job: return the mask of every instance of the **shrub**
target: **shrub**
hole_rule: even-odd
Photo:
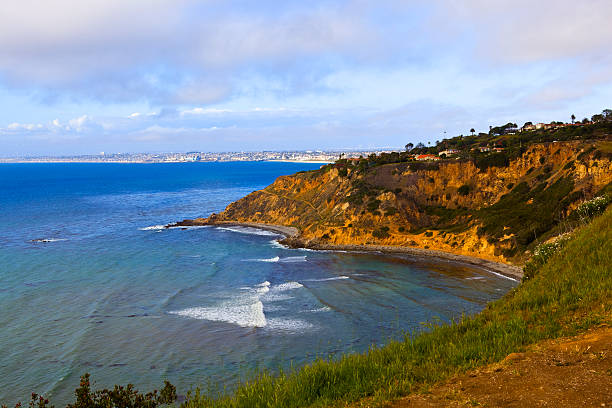
[[[463,196],[465,196],[469,194],[471,189],[470,190],[470,186],[466,184],[464,184],[458,188],[458,193]]]
[[[157,390],[144,394],[138,392],[131,383],[126,386],[121,386],[115,385],[113,390],[105,389],[92,392],[90,384],[90,375],[87,373],[81,377],[79,386],[75,391],[76,400],[74,404],[68,404],[66,408],[109,408],[113,407],[148,408],[155,408],[161,405],[172,404],[177,398],[176,387],[167,381],[164,381],[164,387],[158,392]],[[45,398],[32,392],[29,408],[53,408]],[[20,403],[16,406],[21,407]]]
[[[394,208],[388,208],[385,212],[385,216],[391,216],[396,214],[397,212],[398,211]]]
[[[612,200],[608,194],[602,196],[596,197],[579,205],[577,209],[575,210],[575,214],[581,219],[588,219],[600,214],[605,210]]]
[[[503,152],[499,152],[497,153],[492,153],[485,156],[477,159],[475,164],[477,168],[483,171],[490,167],[505,167],[509,166],[510,161],[508,156]]]
[[[532,257],[522,270],[524,271],[523,282],[533,278],[539,269],[555,254],[563,247],[570,237],[570,234],[564,234],[557,237],[555,241],[538,245],[535,249]]]
[[[378,209],[381,203],[381,201],[376,199],[368,202],[367,206],[367,210],[371,212],[373,212]]]
[[[389,228],[390,227],[384,226],[377,229],[372,232],[372,236],[373,236],[380,239],[389,237],[389,232],[388,234]]]

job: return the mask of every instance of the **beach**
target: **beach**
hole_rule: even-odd
[[[256,228],[281,234],[286,237],[280,243],[291,248],[304,248],[316,250],[355,252],[369,252],[393,255],[407,255],[415,257],[436,258],[457,262],[500,274],[511,279],[520,281],[523,276],[523,269],[517,266],[488,260],[472,256],[452,253],[438,250],[413,247],[387,246],[381,245],[335,245],[307,242],[301,239],[298,228],[273,224],[242,222],[222,221],[210,222],[203,219],[185,220],[167,226],[167,227],[205,225],[232,226]]]

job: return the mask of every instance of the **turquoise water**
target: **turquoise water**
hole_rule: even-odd
[[[278,163],[193,163],[183,164],[0,164],[0,403],[24,401],[32,391],[50,395],[56,405],[71,401],[80,375],[88,371],[99,388],[132,381],[141,390],[157,389],[165,378],[176,384],[180,395],[197,385],[218,389],[231,386],[260,366],[273,369],[301,364],[320,356],[363,350],[421,326],[422,322],[437,318],[445,320],[481,310],[488,301],[498,298],[517,283],[508,279],[449,262],[365,254],[292,250],[277,244],[278,235],[256,229],[211,227],[161,230],[158,225],[220,211],[232,201],[271,183],[277,176],[319,167],[312,164]]]

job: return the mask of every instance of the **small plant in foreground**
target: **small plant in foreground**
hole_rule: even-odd
[[[523,267],[524,272],[523,281],[530,280],[545,263],[563,247],[570,237],[569,232],[558,236],[554,241],[540,244],[535,249],[532,257],[527,264]]]
[[[115,385],[113,390],[108,389],[91,391],[90,376],[87,372],[81,377],[79,386],[75,391],[76,400],[74,404],[68,404],[65,408],[156,408],[161,405],[171,404],[177,400],[176,387],[167,381],[164,381],[164,387],[159,391],[157,390],[144,394],[139,393],[131,383],[126,386],[121,386]],[[54,408],[54,406],[49,404],[49,400],[32,392],[29,408]],[[17,403],[15,408],[22,408],[21,403]],[[1,408],[7,408],[4,404]]]

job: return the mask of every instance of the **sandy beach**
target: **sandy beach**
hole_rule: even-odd
[[[334,245],[306,242],[299,238],[299,232],[297,228],[273,224],[232,222],[230,221],[208,222],[203,219],[197,219],[195,220],[185,220],[168,226],[218,225],[231,226],[241,226],[261,229],[278,233],[284,235],[286,239],[280,240],[281,243],[292,248],[306,248],[316,250],[331,250],[355,252],[370,252],[394,255],[409,255],[417,257],[438,258],[469,265],[495,273],[500,274],[512,279],[521,281],[523,274],[523,269],[517,266],[491,261],[476,257],[451,253],[444,251],[411,247],[407,247],[376,245]]]

